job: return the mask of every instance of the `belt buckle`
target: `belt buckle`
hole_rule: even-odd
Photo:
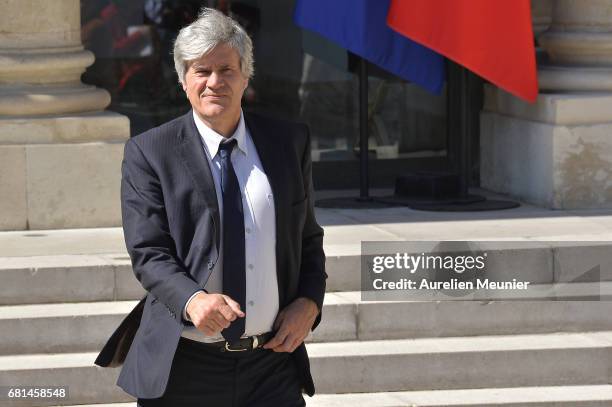
[[[257,348],[259,343],[258,339],[256,335],[250,337],[248,337],[252,339],[252,345],[251,347],[247,347],[235,349],[236,348],[231,348],[228,341],[226,341],[224,349],[229,352],[239,352],[246,351],[251,349],[255,349]],[[246,339],[248,338],[243,338]]]

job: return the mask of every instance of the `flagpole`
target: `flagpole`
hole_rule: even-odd
[[[448,115],[447,137],[448,155],[451,167],[456,177],[456,192],[453,194],[455,198],[464,199],[469,196],[471,156],[470,139],[473,131],[472,124],[470,117],[473,113],[471,94],[468,83],[469,70],[453,62],[449,61],[448,68],[447,117]]]
[[[359,56],[359,120],[360,126],[359,130],[360,138],[360,195],[359,200],[366,201],[371,200],[369,193],[369,145],[368,141],[369,137],[368,124],[368,76],[367,61],[363,58]]]
[[[473,129],[472,124],[473,107],[472,102],[472,90],[469,81],[469,72],[465,67],[459,66],[459,81],[460,113],[461,117],[460,122],[460,130],[458,144],[457,166],[456,168],[459,178],[459,198],[464,199],[468,197],[470,184],[471,172],[470,164],[471,162],[471,133]]]

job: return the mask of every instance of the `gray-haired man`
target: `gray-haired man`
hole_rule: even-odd
[[[311,395],[315,392],[303,340],[320,321],[326,278],[322,245],[323,232],[314,217],[309,134],[305,126],[242,113],[241,98],[253,73],[252,43],[241,26],[216,10],[204,9],[197,20],[179,32],[174,51],[176,71],[193,109],[185,115],[133,138],[126,143],[122,179],[122,210],[125,239],[135,275],[149,293],[119,327],[95,361],[102,366],[116,365],[126,358],[117,384],[136,397],[140,406],[304,406],[302,390]]]

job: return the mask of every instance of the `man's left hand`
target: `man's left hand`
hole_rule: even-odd
[[[304,340],[310,331],[319,312],[318,308],[314,301],[308,298],[300,297],[295,300],[281,311],[276,318],[274,325],[276,332],[275,336],[262,347],[265,349],[270,349],[276,352],[293,352]]]

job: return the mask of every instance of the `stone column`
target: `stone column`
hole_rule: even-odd
[[[119,184],[123,144],[129,136],[129,120],[124,116],[103,110],[110,104],[110,95],[105,90],[81,83],[80,76],[94,60],[93,54],[83,49],[80,37],[80,0],[0,0],[0,113],[0,223],[0,230],[113,226],[120,225]]]
[[[556,209],[591,208],[612,208],[612,0],[554,0],[553,5],[551,27],[539,36],[539,44],[547,52],[546,65],[539,66],[538,75],[540,94],[535,104],[528,104],[494,87],[487,86],[484,110],[481,115],[481,185],[485,188],[504,193],[529,202]]]

